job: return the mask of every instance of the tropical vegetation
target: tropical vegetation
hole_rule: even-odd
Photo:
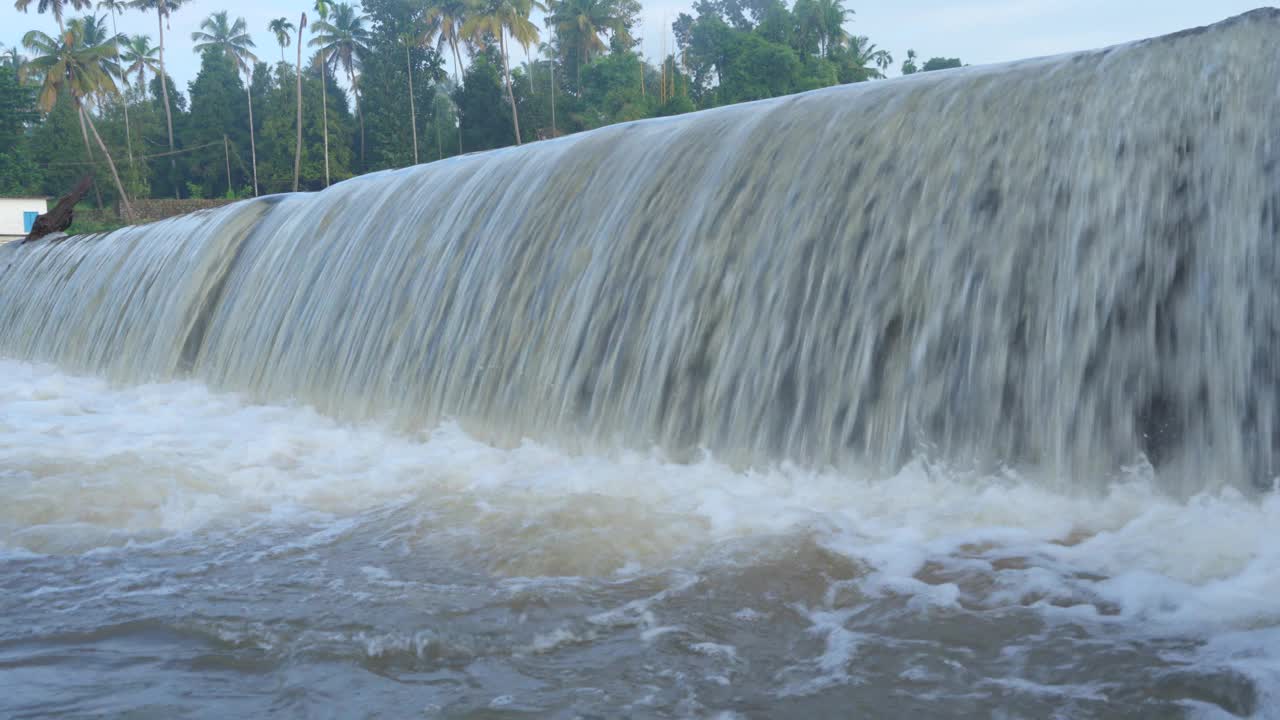
[[[223,9],[204,17],[188,43],[165,36],[171,15],[192,10],[181,0],[36,0],[16,0],[16,9],[46,16],[55,32],[31,30],[19,48],[0,48],[0,193],[60,195],[87,171],[97,177],[95,202],[129,216],[131,199],[150,197],[241,197],[292,190],[316,190],[357,174],[565,135],[617,122],[674,114],[828,86],[884,78],[895,59],[865,36],[850,32],[857,16],[839,0],[700,0],[672,21],[670,40],[658,58],[641,56],[638,36],[641,7],[637,0],[431,0],[364,0],[362,5],[321,0],[255,29]],[[177,88],[164,63],[175,52],[196,52],[201,68],[185,89]],[[156,17],[156,34],[123,35],[114,29],[119,14],[140,11]],[[903,75],[959,65],[953,57],[923,61],[912,50],[900,66]],[[279,61],[264,59],[254,33],[279,47]]]

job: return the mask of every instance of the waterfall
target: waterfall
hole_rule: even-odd
[[[0,248],[0,354],[133,383],[188,377],[259,400],[302,402],[340,418],[421,430],[450,417],[492,443],[534,438],[576,448],[657,446],[679,458],[707,449],[734,463],[897,464],[920,451],[959,462],[1046,468],[1085,484],[1145,455],[1174,486],[1270,483],[1280,448],[1280,277],[1276,247],[1280,235],[1280,10],[1261,10],[1206,28],[1102,50],[833,88],[686,115],[612,126],[579,135],[360,177],[318,193],[274,196],[107,234]]]

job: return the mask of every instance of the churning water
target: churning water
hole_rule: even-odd
[[[591,133],[356,179],[318,194],[268,198],[116,233],[0,249],[0,713],[8,716],[669,717],[945,716],[1056,717],[1280,716],[1280,550],[1268,537],[1280,520],[1280,498],[1268,490],[1280,469],[1280,11],[1259,11],[1214,27],[1096,52],[828,90]]]

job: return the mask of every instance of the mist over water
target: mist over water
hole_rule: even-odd
[[[1280,318],[1276,244],[1280,237],[1280,12],[1266,10],[1199,31],[1088,53],[843,87],[589,133],[358,178],[316,194],[271,197],[100,236],[0,247],[0,680],[0,715],[298,716],[872,716],[1277,716],[1280,554],[1267,539],[1280,518],[1276,497]]]

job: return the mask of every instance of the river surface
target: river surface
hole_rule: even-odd
[[[665,463],[659,454],[573,455],[531,443],[499,450],[448,424],[416,436],[336,422],[303,407],[251,404],[193,382],[118,387],[37,364],[0,361],[0,650],[0,716],[9,717],[549,717],[1276,717],[1280,669],[1280,549],[1269,539],[1280,520],[1280,497],[1249,498],[1228,490],[1173,501],[1154,489],[1143,467],[1102,495],[1053,490],[1049,479],[962,475],[917,460],[892,476],[812,473],[783,465],[769,471],[737,472],[709,458],[686,464]]]

